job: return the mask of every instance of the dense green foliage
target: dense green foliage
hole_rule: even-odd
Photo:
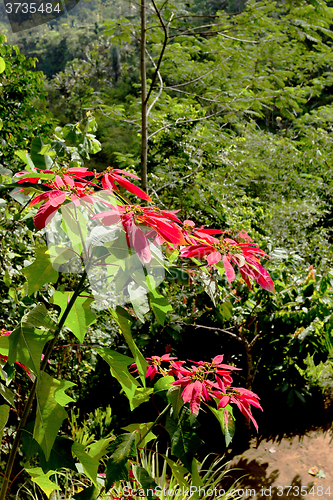
[[[133,337],[145,355],[161,355],[171,350],[181,358],[210,360],[213,354],[225,352],[228,362],[244,368],[238,383],[256,391],[263,399],[268,412],[272,404],[278,424],[283,428],[282,413],[304,409],[318,389],[327,397],[331,397],[333,352],[332,326],[333,286],[332,243],[333,185],[332,31],[333,7],[323,0],[243,1],[168,1],[161,11],[168,37],[150,3],[148,11],[148,84],[152,81],[162,48],[164,52],[149,103],[155,101],[148,118],[148,170],[149,194],[162,208],[181,209],[181,217],[209,227],[222,227],[233,235],[242,228],[272,257],[267,266],[275,284],[276,293],[270,296],[256,285],[249,291],[241,278],[231,288],[226,278],[214,272],[199,279],[183,268],[183,261],[174,253],[173,271],[158,289],[173,305],[162,325],[151,310],[139,315],[128,303]],[[140,95],[139,6],[134,2],[114,2],[83,2],[67,16],[34,30],[13,35],[4,21],[0,27],[9,39],[0,38],[0,54],[7,66],[0,76],[0,171],[2,187],[9,182],[7,175],[26,168],[14,151],[30,149],[32,138],[39,136],[49,141],[65,140],[66,151],[59,161],[77,161],[99,172],[110,165],[140,173]],[[5,187],[1,193],[1,327],[11,329],[26,310],[44,299],[47,305],[54,288],[49,283],[32,294],[27,288],[25,267],[31,264],[37,248],[45,246],[42,234],[33,232],[32,214],[9,197]],[[78,432],[76,418],[81,424],[83,445],[91,444],[85,418],[98,407],[112,405],[112,421],[107,419],[106,432],[92,429],[97,439],[107,439],[129,423],[124,394],[119,395],[119,386],[99,357],[78,345],[71,347],[59,349],[51,365],[58,377],[67,369],[66,378],[78,385],[69,393],[78,397],[79,412],[62,431],[73,439]],[[101,311],[86,333],[85,344],[99,344],[130,356],[130,351],[113,316]],[[89,110],[95,116],[98,127],[89,130],[101,144],[101,152],[93,135],[86,142],[83,132]],[[59,293],[76,283],[75,277],[62,276],[56,286]],[[14,389],[22,405],[26,382],[22,375]],[[280,413],[273,404],[276,400],[282,403]],[[79,341],[69,332],[73,345]]]

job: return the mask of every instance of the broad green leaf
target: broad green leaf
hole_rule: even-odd
[[[87,476],[94,484],[97,487],[97,475],[99,463],[99,460],[89,455],[85,450],[85,446],[80,443],[74,442],[72,447],[72,451],[80,461]]]
[[[6,356],[8,356],[9,347],[9,343],[8,336],[6,335],[2,335],[4,336],[0,336],[0,354]]]
[[[87,225],[88,221],[84,214],[83,214],[81,210],[84,210],[84,206],[77,207],[72,204],[66,204],[61,207],[62,218],[62,222],[61,226],[69,238],[72,245],[72,249],[80,255],[82,252],[87,264],[87,257],[84,251],[83,245],[87,240]]]
[[[3,431],[7,423],[9,416],[10,408],[8,405],[4,404],[5,405],[0,405],[0,443],[2,440]]]
[[[0,58],[0,74],[5,71],[6,65],[4,60],[1,56]]]
[[[122,332],[129,347],[136,363],[138,368],[139,373],[141,382],[144,387],[146,386],[146,382],[147,362],[135,343],[131,334],[131,328],[133,321],[131,317],[123,307],[117,306],[116,310],[111,309],[111,313],[117,322],[121,331]]]
[[[125,427],[122,427],[122,429],[132,433],[136,431],[136,442],[138,442],[147,431],[152,426],[153,422],[148,422],[146,423],[137,423],[131,424]],[[140,446],[145,447],[147,443],[149,443],[151,440],[156,439],[156,435],[151,431],[148,432],[148,433],[141,442]]]
[[[112,376],[116,378],[121,385],[130,403],[131,411],[134,407],[132,403],[137,387],[139,387],[139,384],[135,378],[128,372],[127,366],[133,363],[133,359],[129,357],[112,350],[108,348],[97,348],[93,349],[109,364]]]
[[[50,169],[53,163],[51,159],[48,155],[40,154],[41,151],[43,147],[44,146],[40,137],[36,137],[32,140],[31,144],[30,155],[35,167],[43,170],[48,169]]]
[[[53,331],[57,325],[49,318],[47,310],[43,304],[38,304],[34,309],[27,314],[23,316],[20,323],[7,338],[9,347],[8,354],[8,362],[11,366],[16,360],[22,363],[32,370],[34,374],[39,375],[42,352],[46,342],[53,337],[52,333],[40,330],[34,327],[43,327]]]
[[[26,459],[28,460],[33,457],[38,453],[39,457],[39,464],[45,474],[50,470],[57,470],[62,468],[66,468],[78,472],[72,455],[71,448],[74,442],[72,439],[60,437],[56,438],[48,461],[46,461],[44,453],[40,446],[33,437],[33,432],[35,421],[30,421],[23,430],[22,437],[22,450]]]
[[[182,392],[182,388],[178,386],[171,386],[167,393],[167,397],[172,406],[172,409],[171,414],[173,417],[178,418],[179,413],[181,409],[184,405],[184,402],[181,396]]]
[[[38,178],[42,180],[53,180],[55,176],[55,174],[43,174],[37,173],[39,174],[33,173],[27,173],[29,174],[24,174],[24,179],[33,179],[37,177],[38,174]]]
[[[0,395],[14,408],[15,408],[14,395],[10,389],[4,385],[0,383]]]
[[[85,335],[89,326],[96,321],[96,316],[91,310],[90,305],[93,301],[93,299],[78,296],[68,315],[64,325],[71,329],[73,333],[79,341],[81,343],[83,343]],[[52,297],[53,303],[57,305],[61,308],[63,314],[74,292],[64,292],[56,291]]]
[[[61,437],[57,437],[54,443],[51,451],[49,460],[47,462],[43,452],[41,451],[39,455],[40,459],[39,463],[45,474],[50,470],[57,470],[63,468],[77,472],[77,469],[73,458],[72,451],[72,446],[74,442],[72,439],[65,438]]]
[[[160,378],[154,385],[154,393],[157,393],[167,391],[171,388],[170,386],[172,382],[176,381],[175,380],[173,376],[167,376]]]
[[[223,433],[225,437],[226,446],[228,447],[233,438],[235,431],[235,424],[232,412],[232,406],[228,405],[224,408],[216,409],[208,405],[208,407],[212,412],[219,422]],[[227,419],[227,424],[225,418],[225,412]]]
[[[149,498],[156,498],[156,496],[153,492],[157,487],[157,485],[155,481],[143,467],[133,465],[132,468],[134,476],[136,479],[140,484],[145,492],[146,497]]]
[[[36,256],[36,260],[30,265],[23,270],[23,274],[27,277],[29,288],[29,296],[36,291],[40,290],[43,285],[47,283],[55,283],[58,279],[58,273],[52,266],[48,249],[47,247],[35,248]]]
[[[90,456],[98,461],[109,452],[110,444],[113,440],[113,438],[103,438],[95,442],[89,446],[88,452],[89,456]]]
[[[73,500],[97,500],[98,497],[100,492],[100,488],[96,487],[93,485],[87,488],[86,488],[80,492],[75,494],[73,497]]]
[[[31,172],[36,172],[35,166],[34,165],[29,154],[25,151],[19,150],[21,151],[15,151],[14,154],[20,158],[26,165],[26,169]]]
[[[51,451],[56,437],[63,421],[67,416],[66,412],[63,408],[66,404],[74,400],[64,392],[74,385],[73,382],[56,380],[44,372],[41,372],[41,376],[38,380],[36,394],[37,403],[36,418],[33,436],[41,447],[45,455],[46,460],[49,460]]]
[[[149,401],[150,397],[153,392],[153,388],[149,388],[137,387],[133,398],[131,402],[133,409],[138,407],[139,406],[143,403]]]
[[[223,321],[228,321],[232,316],[233,306],[230,300],[228,300],[219,305],[218,310],[218,311],[222,317]]]
[[[136,453],[135,443],[136,437],[136,432],[119,435],[116,439],[112,445],[113,452],[110,458],[107,463],[106,474],[106,483],[105,488],[107,492],[111,488],[113,483],[120,480],[128,480],[128,471],[126,467],[127,462],[128,458]]]
[[[184,478],[185,474],[189,474],[186,468],[179,464],[178,464],[171,459],[167,457],[163,454],[162,456],[166,461],[170,467],[173,475],[176,479],[179,485],[185,489],[189,489],[190,485],[186,482]]]
[[[148,300],[145,289],[137,284],[138,283],[130,282],[127,287],[132,305],[135,313],[139,320],[143,323],[145,322],[144,315],[148,313],[150,309]]]
[[[171,453],[181,460],[185,467],[191,472],[191,465],[193,457],[199,448],[203,443],[196,431],[199,426],[198,421],[191,422],[190,413],[189,409],[185,407],[178,421],[169,415],[167,416],[166,427],[171,439]]]
[[[215,307],[216,307],[221,296],[221,292],[217,281],[213,276],[203,271],[200,271],[200,276],[205,292],[208,294],[212,301]]]
[[[53,337],[52,333],[22,325],[16,327],[8,337],[9,345],[9,351],[8,362],[11,366],[16,361],[23,363],[26,366],[37,376],[39,376],[41,359],[42,354],[45,344]]]
[[[54,490],[60,490],[59,486],[50,480],[50,476],[53,476],[56,472],[52,470],[44,474],[42,468],[38,467],[39,468],[25,469],[27,473],[31,475],[31,480],[37,484],[45,494],[49,497]]]
[[[172,311],[172,307],[169,303],[167,299],[156,290],[158,289],[152,289],[149,294],[150,304],[155,316],[158,323],[163,326],[165,322],[166,315],[168,311]]]
[[[22,317],[21,323],[25,326],[30,326],[38,328],[41,327],[53,331],[58,327],[55,322],[49,318],[47,309],[44,304],[38,304],[35,308]]]
[[[50,331],[46,332],[34,327],[42,327],[53,331],[56,327],[55,323],[48,317],[48,313],[46,307],[42,304],[38,304],[34,309],[27,314],[23,316],[20,323],[7,338],[9,347],[8,356],[8,362],[11,366],[16,360],[27,366],[35,375],[39,376],[41,358],[44,346],[53,336]]]
[[[22,432],[22,450],[25,459],[29,460],[33,457],[38,453],[40,458],[43,456],[45,462],[45,457],[43,452],[41,448],[37,442],[33,437],[33,432],[35,421],[30,421],[25,427]],[[44,470],[43,468],[44,472],[47,472]]]

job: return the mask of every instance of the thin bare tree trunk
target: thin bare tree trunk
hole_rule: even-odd
[[[141,187],[146,193],[147,189],[147,149],[148,145],[147,122],[147,91],[145,55],[146,47],[146,0],[141,0],[141,72]]]

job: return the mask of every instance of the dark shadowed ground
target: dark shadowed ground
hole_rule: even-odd
[[[333,499],[333,432],[321,430],[310,430],[302,436],[285,437],[278,440],[252,440],[249,448],[241,454],[233,456],[228,468],[240,468],[241,470],[230,472],[232,478],[235,479],[248,474],[237,484],[236,488],[244,488],[245,492],[239,491],[243,498],[251,498],[255,500],[266,498],[270,500],[294,500],[304,498],[308,500],[326,500]],[[325,478],[312,477],[308,472],[311,467],[316,467],[325,474]]]

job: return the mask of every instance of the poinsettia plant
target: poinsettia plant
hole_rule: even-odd
[[[3,392],[7,404],[0,406],[5,426],[14,399],[9,387],[13,363],[19,364],[33,378],[31,390],[20,418],[4,474],[0,500],[4,500],[12,479],[13,467],[23,434],[39,455],[39,467],[25,469],[38,485],[48,484],[47,492],[52,491],[49,477],[74,457],[92,484],[85,498],[94,498],[100,461],[108,456],[104,488],[106,492],[115,482],[128,478],[128,461],[145,442],[146,435],[165,417],[173,454],[190,473],[195,453],[200,445],[195,422],[199,418],[202,405],[206,405],[217,418],[229,444],[234,431],[232,407],[236,406],[258,428],[250,407],[260,408],[258,396],[246,389],[233,386],[232,374],[238,367],[222,364],[223,356],[218,353],[212,361],[181,361],[169,354],[145,359],[135,343],[131,333],[132,318],[124,306],[131,301],[136,316],[142,321],[150,307],[162,326],[170,307],[167,298],[157,289],[178,257],[183,267],[190,266],[192,271],[212,276],[216,273],[225,274],[229,283],[235,281],[237,269],[249,287],[253,281],[264,289],[273,292],[275,286],[260,260],[268,257],[243,230],[233,237],[221,229],[198,227],[190,220],[181,221],[178,210],[162,210],[133,182],[140,179],[134,173],[108,167],[105,172],[89,171],[78,159],[72,160],[72,150],[62,138],[62,154],[58,156],[59,134],[49,145],[34,142],[34,153],[19,152],[27,167],[12,178],[13,196],[22,195],[32,211],[33,222],[37,231],[45,230],[48,246],[36,249],[36,260],[23,270],[27,280],[27,294],[32,295],[46,284],[51,288],[51,297],[27,312],[13,331],[3,331],[0,337],[0,354],[2,362]],[[132,409],[149,400],[153,393],[162,395],[167,405],[152,424],[132,424],[131,431],[100,443],[98,453],[80,443],[67,440],[68,455],[63,464],[55,451],[65,445],[58,433],[67,414],[64,408],[72,399],[64,392],[73,385],[70,381],[56,379],[48,362],[64,327],[71,329],[79,343],[83,343],[87,328],[97,320],[91,305],[109,310],[119,326],[132,354],[132,358],[111,349],[91,346],[93,350],[109,364],[112,375],[119,381]],[[77,273],[79,278],[75,290],[57,289],[59,273]],[[34,428],[28,432],[26,426],[36,400]],[[89,116],[84,133],[92,135],[94,124]],[[157,375],[161,376],[152,387],[146,384],[147,376],[152,380]],[[180,441],[184,432],[189,436],[191,444]],[[57,320],[49,315],[51,310],[60,312]],[[133,196],[141,198],[143,205],[131,201]],[[136,379],[130,371],[130,365],[139,374]],[[23,220],[29,220],[29,213],[22,211]]]

